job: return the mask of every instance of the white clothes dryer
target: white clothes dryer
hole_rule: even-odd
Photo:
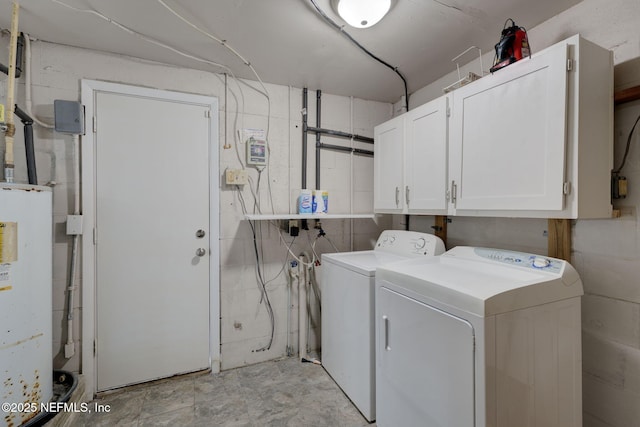
[[[583,293],[582,283],[575,269],[566,261],[519,252],[471,247],[455,247],[441,256],[400,262],[378,268],[376,275],[376,367],[377,425],[381,427],[412,426],[449,427],[511,427],[515,426],[578,427],[582,425],[581,384],[581,330],[580,297]]]
[[[375,420],[375,273],[379,266],[412,258],[423,258],[441,254],[445,249],[443,241],[432,234],[397,230],[385,230],[380,235],[373,250],[330,254],[322,254],[321,299],[322,303],[321,332],[322,365],[369,422]]]

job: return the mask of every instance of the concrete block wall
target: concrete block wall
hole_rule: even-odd
[[[236,82],[222,74],[182,68],[116,55],[44,42],[34,41],[32,47],[33,112],[44,121],[53,123],[53,103],[55,99],[80,100],[80,80],[90,79],[214,96],[219,99],[220,209],[220,248],[221,350],[222,370],[276,358],[286,355],[287,315],[291,311],[290,345],[297,351],[298,296],[294,288],[289,305],[287,270],[282,268],[287,258],[287,245],[292,245],[293,254],[312,253],[310,246],[318,234],[316,230],[304,231],[295,240],[285,233],[281,236],[276,227],[267,221],[256,223],[259,246],[263,254],[264,277],[269,281],[267,288],[275,315],[274,341],[269,351],[257,351],[269,342],[270,324],[256,276],[256,265],[251,228],[244,218],[238,190],[224,183],[222,176],[225,168],[242,168],[239,158],[244,162],[246,146],[236,135],[240,129],[269,129],[270,167],[260,177],[259,201],[263,213],[295,212],[296,198],[301,187],[302,89],[266,84],[271,102],[251,87],[259,87],[255,81]],[[76,355],[68,360],[63,357],[66,338],[66,291],[71,239],[65,235],[66,217],[72,207],[74,194],[72,178],[73,150],[71,138],[35,125],[34,130],[39,185],[53,184],[54,205],[53,338],[54,368],[81,372],[82,278],[80,273],[77,281],[79,289],[74,303]],[[321,176],[323,189],[329,190],[329,205],[331,213],[372,212],[373,176],[372,157],[353,157],[349,154],[323,151]],[[392,117],[392,104],[324,94],[322,102],[323,127],[373,136],[373,126]],[[390,218],[382,217],[375,220],[334,220],[322,222],[328,238],[340,250],[370,249],[381,230],[389,226]],[[17,125],[16,138],[16,182],[27,182],[21,125]],[[319,315],[315,308],[309,341],[311,349],[319,347]],[[315,186],[314,136],[309,141],[309,189]],[[320,238],[314,246],[317,254],[335,250],[326,238]],[[242,192],[248,211],[253,212],[254,200],[249,186],[244,186]],[[24,105],[25,96],[24,77],[17,84],[16,103]],[[315,124],[315,91],[310,91],[310,126]],[[248,168],[254,192],[258,181],[257,169]],[[0,76],[0,102],[5,103],[5,77]],[[0,62],[7,63],[7,49],[0,49]],[[350,145],[350,141],[332,141],[323,137],[324,142]],[[0,36],[0,45],[8,45],[8,35]],[[0,154],[4,154],[4,140],[0,137]]]
[[[640,225],[637,214],[640,204],[640,126],[634,136],[626,165],[622,173],[629,181],[629,197],[615,202],[614,207],[622,209],[623,216],[617,219],[579,220],[573,222],[572,231],[573,248],[572,261],[582,278],[585,291],[582,310],[583,332],[583,426],[588,427],[624,427],[640,425],[640,298]],[[528,31],[530,43],[535,52],[577,33],[591,41],[613,51],[615,67],[615,86],[617,90],[640,85],[640,38],[638,30],[640,19],[640,3],[636,0],[585,0],[572,8]],[[546,220],[532,219],[453,217],[448,225],[448,247],[463,245],[494,247],[547,254]],[[615,168],[620,165],[629,131],[640,113],[640,100],[617,106],[614,113],[615,151]],[[442,88],[457,80],[457,73],[451,73],[413,94],[409,100],[414,107],[442,95]],[[409,218],[411,229],[425,231],[433,225],[433,217],[413,217]],[[404,217],[394,217],[394,227],[404,227]],[[477,72],[478,62],[471,62],[463,69]],[[493,52],[486,54],[484,63],[489,64],[493,59]]]

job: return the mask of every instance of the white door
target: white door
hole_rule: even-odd
[[[565,159],[567,100],[567,46],[562,44],[530,59],[525,59],[453,92],[453,105],[450,126],[450,171],[457,188],[455,210],[549,210],[562,211],[564,204]]]
[[[403,159],[404,133],[403,115],[375,127],[374,134],[374,149],[375,153],[374,160],[374,212],[402,212],[404,203],[403,186],[403,176],[404,172]]]
[[[105,390],[188,372],[210,368],[210,186],[209,165],[211,105],[109,92],[97,92],[94,99],[96,134],[95,143],[96,315],[96,343],[97,391]]]
[[[475,425],[474,374],[474,328],[466,321],[381,286],[376,294],[376,314],[377,330],[376,353],[376,403],[377,425],[381,427],[401,426],[406,427],[470,427]]]
[[[405,189],[405,198],[409,213],[447,214],[447,201],[446,197],[447,175],[447,96],[443,96],[416,108],[405,114],[405,174],[406,178]]]

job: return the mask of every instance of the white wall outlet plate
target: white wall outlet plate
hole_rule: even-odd
[[[246,170],[238,169],[227,169],[225,173],[226,183],[228,185],[244,185],[248,184],[248,174]]]

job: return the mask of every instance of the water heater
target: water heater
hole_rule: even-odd
[[[52,194],[50,188],[28,185],[0,183],[0,402],[11,404],[10,411],[2,411],[0,419],[0,426],[19,426],[37,415],[41,403],[48,403],[52,398],[52,379],[53,375],[52,358]]]

